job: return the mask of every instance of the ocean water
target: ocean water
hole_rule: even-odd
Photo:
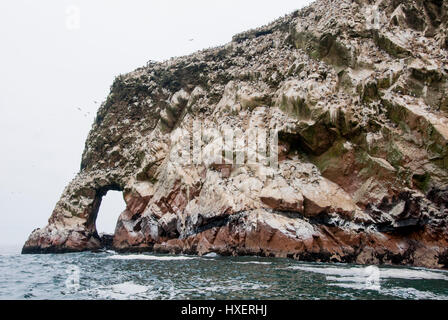
[[[118,254],[112,251],[97,253],[84,253],[57,255],[20,255],[16,250],[4,251],[0,252],[0,299],[117,299],[121,300],[138,299],[164,300],[171,299],[279,299],[297,300],[328,299],[425,299],[448,300],[448,272],[421,268],[371,267],[352,265],[308,263],[284,259],[277,259],[250,257],[220,257],[213,254],[207,257],[158,255],[150,254]]]

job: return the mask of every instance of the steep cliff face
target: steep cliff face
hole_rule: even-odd
[[[24,253],[66,252],[98,249],[102,245],[94,223],[103,197],[109,190],[122,190],[127,207],[118,220],[113,244],[117,250],[204,254],[214,252],[226,255],[263,255],[315,261],[354,262],[364,264],[391,263],[440,268],[448,268],[448,2],[443,0],[421,1],[317,0],[312,5],[261,28],[237,35],[227,45],[144,67],[116,79],[107,100],[102,104],[87,140],[79,173],[64,191],[46,227],[33,232],[23,248]],[[229,131],[246,133],[246,155],[240,158],[245,145],[225,145],[215,131],[223,132]],[[202,151],[201,157],[194,147],[199,140]],[[272,161],[277,150],[279,163]],[[272,134],[278,131],[278,142]]]

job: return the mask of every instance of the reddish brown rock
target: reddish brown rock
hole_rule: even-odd
[[[446,93],[448,89],[448,58],[446,44],[448,3],[439,1],[385,1],[318,0],[309,6],[263,27],[236,35],[230,44],[141,68],[115,79],[109,96],[99,109],[83,153],[80,171],[68,185],[55,207],[46,227],[33,231],[23,249],[24,253],[68,252],[100,249],[106,242],[97,233],[95,223],[102,198],[110,190],[123,192],[127,207],[118,220],[112,246],[119,251],[152,251],[170,253],[274,256],[313,261],[411,265],[438,268],[448,268],[448,113]],[[223,144],[222,135],[229,130],[234,134],[234,145]],[[279,163],[272,161],[277,150]]]

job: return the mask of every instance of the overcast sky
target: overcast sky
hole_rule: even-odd
[[[122,0],[0,0],[0,216],[0,245],[22,245],[32,230],[38,227],[44,227],[64,188],[78,171],[85,140],[99,105],[106,97],[115,75],[129,72],[145,64],[149,60],[161,61],[171,57],[185,55],[201,49],[228,43],[234,34],[268,23],[281,16],[312,2],[308,0],[228,0],[224,1],[204,0],[156,0],[152,1]],[[100,232],[113,232],[117,218],[125,205],[119,193],[109,193],[103,202],[97,223]]]

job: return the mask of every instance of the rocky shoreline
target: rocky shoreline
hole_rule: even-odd
[[[212,252],[224,255],[253,255],[290,258],[307,261],[407,265],[448,269],[448,4],[444,1],[414,1],[318,0],[309,6],[277,20],[270,24],[235,36],[230,44],[159,63],[152,63],[116,79],[106,100],[101,106],[86,142],[79,172],[64,191],[45,228],[33,231],[23,248],[23,253],[57,253],[97,250],[104,245],[94,226],[102,199],[110,190],[121,191],[127,205],[118,222],[115,233],[108,246],[120,252],[150,252],[203,255]],[[248,134],[242,149],[232,149],[212,132],[223,132],[228,128]],[[198,131],[202,148],[201,161],[179,161],[179,155],[194,150]],[[260,132],[278,132],[275,149]],[[242,162],[234,163],[243,148],[247,153]],[[268,165],[273,153],[278,155],[278,164]],[[258,161],[250,161],[250,150]]]

